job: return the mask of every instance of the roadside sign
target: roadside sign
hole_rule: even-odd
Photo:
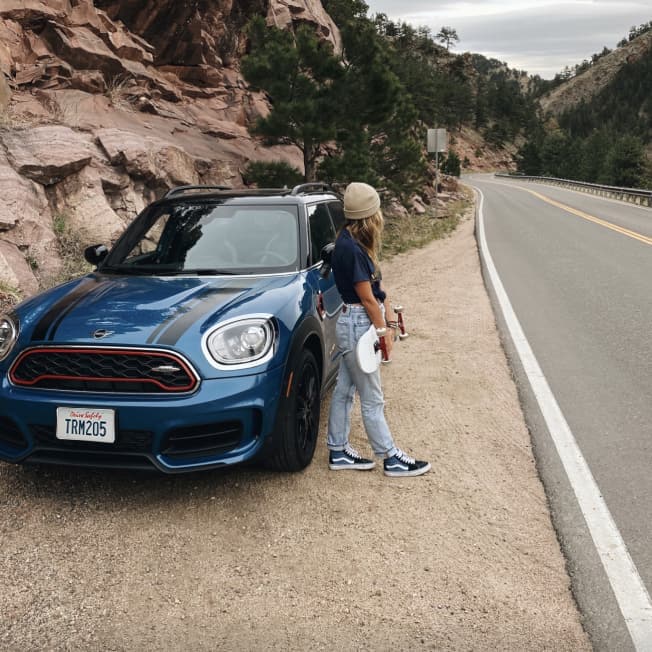
[[[445,129],[441,128],[435,129],[427,129],[427,152],[444,152],[447,148],[447,133]]]

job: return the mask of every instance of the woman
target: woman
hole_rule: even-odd
[[[347,187],[344,196],[344,210],[346,221],[338,235],[331,262],[336,284],[344,303],[336,328],[337,343],[343,354],[336,385],[331,402],[328,429],[329,469],[371,470],[376,462],[362,457],[349,443],[350,415],[355,391],[359,394],[364,427],[374,454],[384,459],[384,474],[392,477],[415,476],[427,472],[431,466],[428,462],[415,460],[396,447],[384,415],[384,403],[379,369],[369,375],[361,370],[356,359],[355,348],[360,337],[373,325],[378,329],[387,327],[384,304],[386,299],[376,268],[376,263],[383,223],[379,197],[375,189],[364,183],[353,182]],[[386,338],[387,354],[391,356],[393,337],[390,333]]]

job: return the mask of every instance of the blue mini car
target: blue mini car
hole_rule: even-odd
[[[97,267],[93,273],[34,296],[0,318],[0,458],[4,461],[126,468],[149,468],[171,473],[213,468],[255,459],[277,470],[298,471],[311,463],[318,435],[321,397],[336,375],[340,355],[335,344],[335,323],[342,306],[327,260],[344,217],[340,198],[322,184],[304,184],[293,189],[244,191],[213,187],[186,186],[171,190],[164,198],[150,205],[134,220],[110,251],[103,244],[87,248],[86,259]]]

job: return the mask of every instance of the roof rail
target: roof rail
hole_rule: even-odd
[[[165,194],[164,199],[195,193],[197,194],[201,193],[218,192],[226,194],[241,195],[291,195],[295,196],[302,193],[331,192],[335,192],[328,184],[319,182],[312,182],[298,185],[290,190],[286,185],[284,188],[235,188],[227,186],[213,185],[185,185],[172,188]]]
[[[167,192],[164,198],[169,198],[173,196],[183,194],[187,192],[194,191],[229,190],[233,189],[229,186],[211,185],[184,185],[182,186],[174,187]]]
[[[332,190],[328,184],[321,182],[312,182],[296,185],[292,190],[290,194],[293,195],[297,195],[304,192],[312,192],[327,191],[332,192]]]

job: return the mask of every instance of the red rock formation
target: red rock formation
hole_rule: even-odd
[[[21,290],[24,296],[36,290],[39,280],[52,283],[62,265],[56,253],[53,215],[76,233],[82,245],[111,240],[147,203],[175,184],[194,183],[240,185],[242,168],[250,159],[283,160],[302,168],[302,156],[295,147],[266,147],[250,136],[247,127],[270,110],[263,94],[249,91],[237,67],[245,46],[242,28],[254,12],[266,16],[268,24],[290,29],[297,22],[311,23],[322,37],[340,48],[340,34],[317,0],[95,0],[0,0],[0,191],[5,199],[0,209],[0,283]]]

